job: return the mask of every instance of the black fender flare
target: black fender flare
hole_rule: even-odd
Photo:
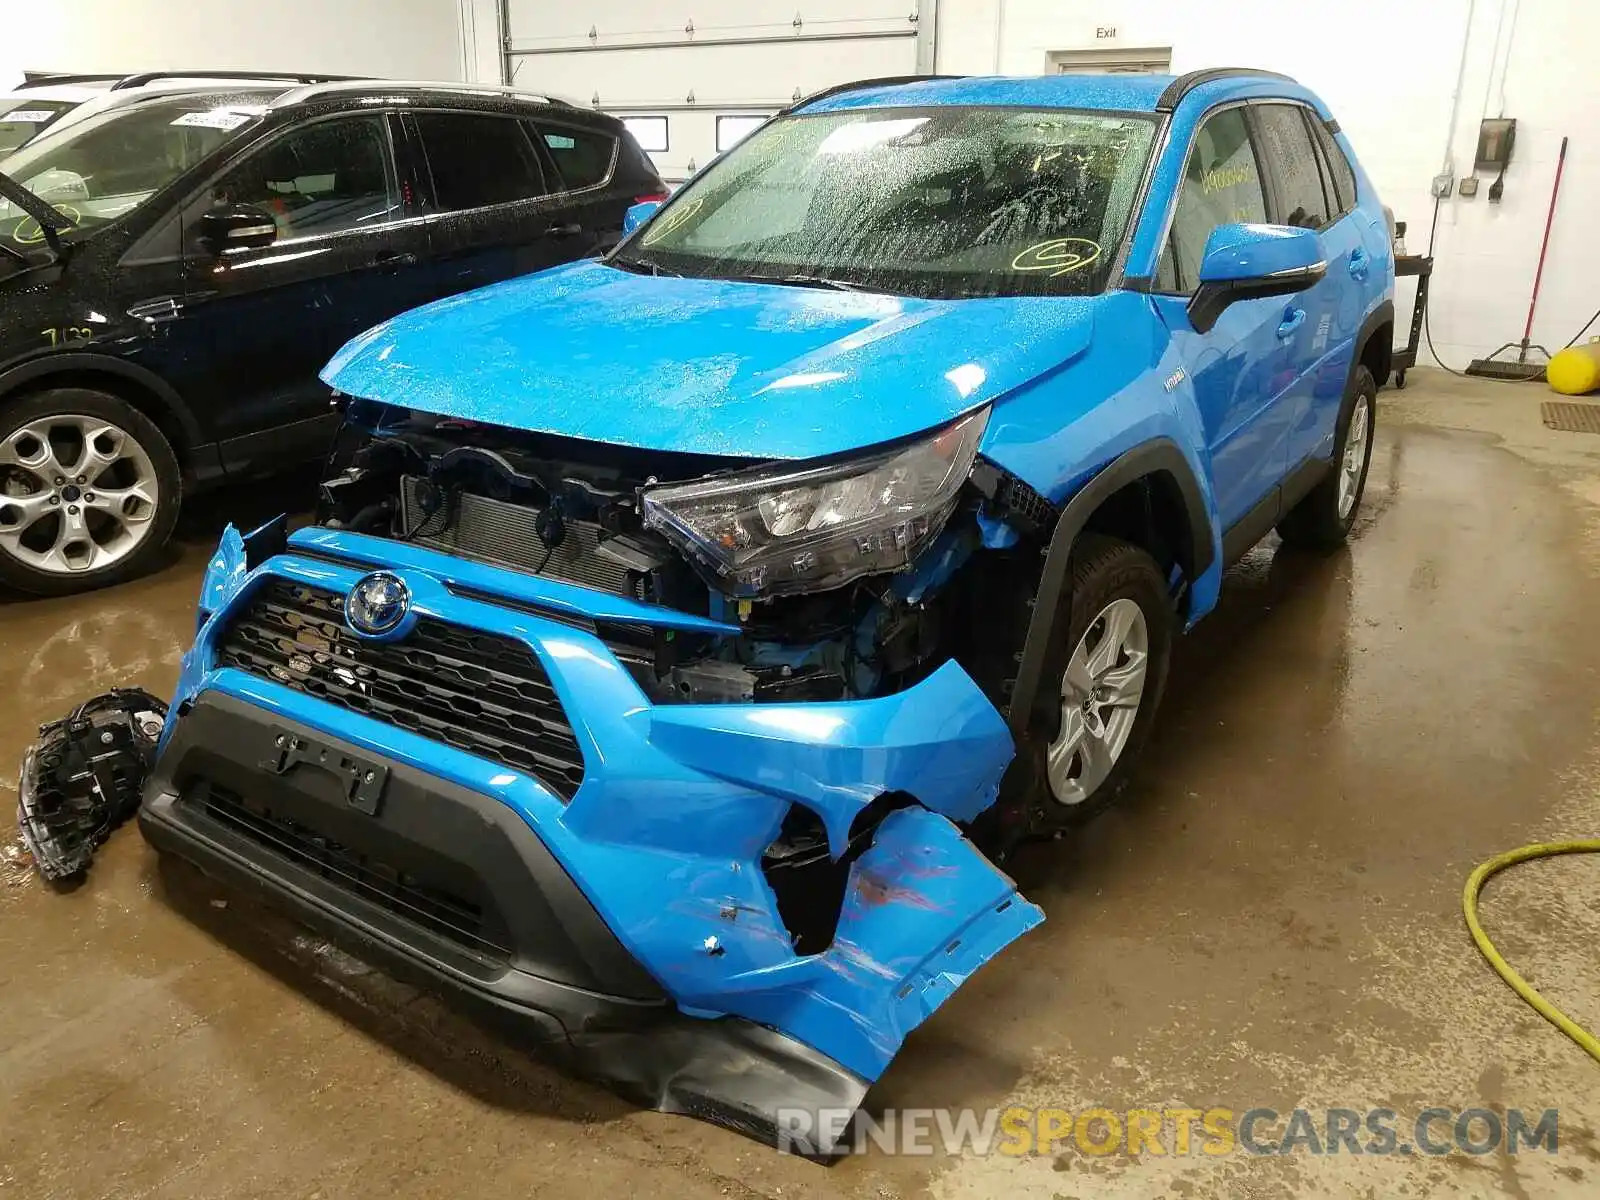
[[[1363,352],[1377,329],[1386,322],[1393,326],[1396,314],[1392,300],[1386,299],[1377,304],[1364,320],[1353,343],[1353,354],[1351,366],[1352,377],[1356,366],[1362,362]],[[1380,387],[1387,383],[1387,379],[1375,379],[1375,383]],[[1392,339],[1391,345],[1386,348],[1392,359]]]
[[[127,380],[156,397],[157,401],[177,422],[189,447],[198,447],[209,440],[194,413],[170,385],[149,369],[121,358],[86,351],[69,351],[43,354],[0,368],[0,402],[8,394],[25,385],[48,380],[52,375],[90,373]]]
[[[1191,581],[1208,571],[1215,560],[1213,526],[1203,493],[1190,465],[1175,441],[1162,437],[1138,445],[1113,460],[1073,495],[1057,519],[1047,551],[1009,701],[1008,719],[1014,738],[1022,738],[1040,685],[1043,665],[1066,590],[1070,587],[1069,563],[1076,541],[1093,514],[1108,497],[1127,485],[1152,474],[1167,474],[1175,481],[1187,517],[1190,539],[1186,554]]]

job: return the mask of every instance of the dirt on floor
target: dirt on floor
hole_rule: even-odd
[[[1519,1001],[1478,958],[1460,919],[1461,882],[1478,860],[1527,841],[1600,835],[1600,437],[1543,430],[1539,386],[1481,383],[1416,369],[1405,392],[1384,391],[1365,514],[1350,549],[1323,560],[1258,549],[1230,573],[1220,608],[1183,642],[1149,761],[1124,805],[1073,838],[1027,849],[1010,868],[1049,919],[972,980],[921,1029],[869,1098],[869,1111],[912,1144],[938,1143],[963,1110],[1006,1113],[989,1148],[894,1154],[875,1146],[824,1169],[684,1118],[641,1112],[478,1031],[442,1006],[183,870],[162,869],[131,825],[113,837],[81,888],[60,895],[41,885],[11,834],[0,845],[0,1187],[26,1197],[384,1196],[965,1197],[1591,1196],[1600,1192],[1600,1068]],[[0,600],[0,798],[9,809],[17,762],[36,725],[98,690],[128,682],[167,692],[192,632],[197,581],[218,530],[208,516],[191,514],[170,565],[144,582],[67,601]],[[1484,920],[1508,957],[1583,1025],[1600,1026],[1600,858],[1529,864],[1489,885]],[[303,504],[305,480],[205,501],[205,513]],[[1556,1146],[1506,1148],[1515,1109],[1532,1125],[1555,1108]],[[1352,1110],[1360,1136],[1328,1138],[1329,1110]],[[1129,1116],[1155,1132],[1130,1152]],[[1187,1154],[1178,1153],[1177,1125],[1193,1122]],[[1460,1145],[1454,1120],[1473,1108]]]

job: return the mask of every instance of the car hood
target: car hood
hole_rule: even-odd
[[[1090,344],[1095,299],[1061,297],[936,300],[723,280],[641,275],[586,260],[427,305],[369,330],[346,345],[322,372],[323,381],[347,395],[450,417],[651,450],[766,459],[802,459],[835,454],[920,432],[994,400],[1076,356]]]

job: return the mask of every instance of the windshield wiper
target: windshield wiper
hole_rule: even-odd
[[[803,274],[779,275],[749,274],[719,275],[720,279],[736,282],[762,283],[850,292],[882,293],[882,289],[831,277]]]
[[[45,239],[58,258],[62,255],[62,246],[59,237],[60,232],[74,228],[75,223],[32,191],[9,176],[0,171],[0,196],[14,205],[37,222]]]
[[[639,258],[625,257],[614,254],[604,260],[605,264],[636,273],[643,273],[655,276],[682,277],[682,273],[671,270],[653,262]]]

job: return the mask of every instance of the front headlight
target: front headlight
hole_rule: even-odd
[[[642,493],[644,524],[663,533],[706,568],[720,590],[735,596],[773,595],[833,588],[864,574],[894,570],[908,563],[944,527],[971,468],[989,414],[983,408],[912,444],[863,458],[801,470],[771,467],[690,483],[649,488]]]

